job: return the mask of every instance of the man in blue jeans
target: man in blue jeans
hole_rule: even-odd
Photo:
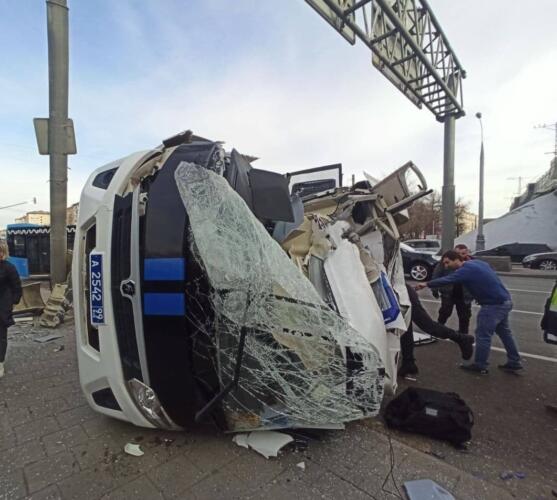
[[[488,374],[488,361],[491,345],[491,340],[494,332],[500,337],[507,354],[508,362],[498,367],[509,372],[517,372],[523,368],[518,350],[509,325],[509,314],[512,309],[511,295],[497,275],[487,263],[479,260],[463,261],[461,257],[457,252],[451,250],[444,253],[442,259],[443,265],[454,272],[444,277],[433,280],[428,283],[416,285],[416,289],[420,290],[426,287],[437,288],[448,285],[459,284],[464,285],[469,292],[481,306],[477,319],[475,359],[473,364],[461,365],[461,368],[470,372]]]

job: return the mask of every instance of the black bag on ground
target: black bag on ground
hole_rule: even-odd
[[[457,393],[444,393],[432,390],[417,388],[408,388],[387,405],[384,417],[388,426],[393,428],[416,433],[447,441],[455,445],[461,445],[471,439],[471,431],[474,421],[473,412]]]

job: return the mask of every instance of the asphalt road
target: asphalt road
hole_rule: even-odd
[[[460,361],[458,348],[450,341],[441,341],[415,348],[417,363],[420,371],[415,380],[399,381],[402,387],[411,385],[460,394],[476,414],[473,437],[469,450],[464,453],[444,444],[405,434],[397,436],[414,447],[431,448],[432,453],[437,454],[445,461],[477,476],[503,486],[518,498],[529,499],[552,498],[552,489],[557,490],[555,448],[557,441],[557,413],[546,410],[545,403],[557,404],[557,347],[544,343],[539,326],[542,310],[554,282],[548,279],[505,276],[501,278],[512,293],[515,308],[511,317],[511,326],[522,353],[525,369],[520,375],[507,374],[497,369],[497,364],[505,362],[505,354],[498,349],[501,345],[496,339],[491,356],[490,374],[484,376],[466,373],[458,368]],[[419,293],[425,307],[436,319],[438,305],[427,289]],[[526,477],[503,480],[499,475],[508,471],[523,473]],[[473,333],[478,307],[473,310],[471,329]],[[448,324],[453,327],[457,326],[456,311]]]

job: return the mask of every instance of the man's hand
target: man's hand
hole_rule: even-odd
[[[429,285],[426,283],[420,283],[416,285],[415,285],[414,289],[417,291],[421,290],[427,287]]]

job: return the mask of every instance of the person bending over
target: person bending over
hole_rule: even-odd
[[[415,290],[420,290],[426,287],[435,288],[452,284],[463,284],[481,307],[477,317],[476,336],[476,345],[474,363],[467,365],[461,365],[462,369],[472,372],[483,374],[488,374],[488,363],[493,333],[496,333],[500,338],[507,354],[507,363],[498,366],[505,371],[516,372],[523,369],[519,352],[509,325],[509,315],[513,307],[510,294],[493,269],[485,262],[478,260],[463,261],[460,255],[452,249],[443,254],[442,261],[445,266],[455,271],[447,276],[417,285]]]

